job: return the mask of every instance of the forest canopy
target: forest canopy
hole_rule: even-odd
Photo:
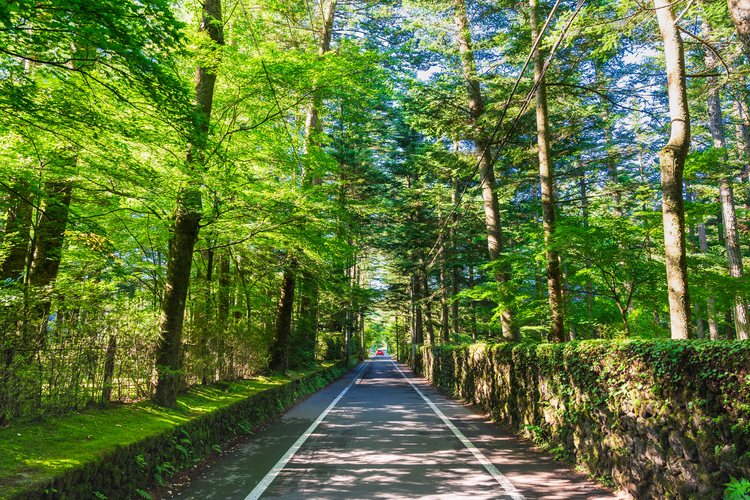
[[[379,345],[405,358],[420,344],[454,344],[486,340],[533,343],[600,338],[748,339],[747,284],[742,261],[750,256],[749,188],[750,114],[745,77],[750,53],[750,19],[732,2],[705,0],[507,2],[503,0],[306,1],[237,0],[173,1],[23,0],[0,4],[0,421],[110,401],[148,399],[169,407],[186,387],[309,365],[324,359],[358,356]]]

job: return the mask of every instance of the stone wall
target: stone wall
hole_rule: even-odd
[[[415,361],[415,370],[454,395],[479,406],[522,433],[547,447],[557,455],[578,462],[594,475],[612,481],[639,499],[720,499],[730,476],[750,479],[750,342],[672,341],[631,341],[588,341],[541,345],[513,344],[431,347],[423,347]]]
[[[331,368],[305,376],[301,379],[263,391],[209,414],[203,415],[163,433],[151,436],[130,445],[118,447],[115,451],[94,462],[87,463],[63,475],[38,484],[14,494],[7,500],[85,500],[98,498],[97,493],[110,500],[140,498],[136,491],[155,484],[157,474],[167,475],[166,464],[177,469],[193,464],[194,459],[200,459],[209,453],[215,445],[221,444],[259,424],[292,405],[298,398],[317,391],[348,370],[343,362]]]

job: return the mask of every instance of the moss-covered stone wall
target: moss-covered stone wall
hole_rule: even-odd
[[[289,407],[299,398],[317,391],[347,371],[346,365],[341,363],[325,370],[311,374],[286,384],[262,391],[209,414],[197,417],[171,430],[116,449],[98,460],[72,470],[66,474],[35,485],[13,495],[10,500],[84,500],[102,498],[110,500],[140,498],[137,492],[157,483],[159,478],[165,480],[176,470],[189,465],[208,454],[212,449],[239,434],[247,433],[250,429]]]
[[[750,342],[630,340],[626,341],[589,341],[539,345],[517,344],[423,347],[415,361],[415,369],[448,392],[479,406],[547,448],[559,457],[575,460],[596,476],[612,481],[639,499],[720,500],[730,477],[750,479]]]

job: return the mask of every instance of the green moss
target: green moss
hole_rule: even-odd
[[[665,496],[687,498],[688,484],[678,484],[673,464],[663,458],[685,455],[696,471],[705,473],[700,480],[710,488],[719,487],[722,476],[737,461],[742,473],[745,469],[744,454],[750,445],[750,341],[687,341],[626,339],[618,341],[600,340],[537,345],[504,343],[492,346],[444,346],[424,347],[416,364],[418,370],[424,365],[423,373],[447,391],[454,391],[467,401],[477,403],[518,430],[544,443],[550,449],[569,451],[573,443],[579,452],[579,459],[590,471],[598,458],[597,469],[611,469],[619,484],[628,490],[641,488],[629,468],[633,466],[630,454],[639,450],[638,444],[648,440],[655,442],[651,453],[654,471],[664,479]],[[593,454],[587,444],[595,436],[607,436],[608,448]],[[475,390],[487,391],[483,378],[492,372],[490,393],[476,397]],[[728,443],[734,443],[735,456],[725,451],[717,464],[716,455]],[[676,431],[679,435],[676,446],[678,453],[671,453],[670,434]],[[721,474],[714,474],[719,465],[725,469]]]
[[[285,376],[262,377],[218,385],[193,387],[187,394],[180,395],[175,409],[160,408],[146,401],[134,404],[114,405],[107,409],[97,408],[62,416],[14,421],[11,426],[0,430],[0,499],[11,498],[20,491],[56,479],[54,488],[69,489],[79,481],[70,474],[82,474],[100,488],[103,476],[109,481],[120,476],[112,470],[100,475],[97,471],[106,460],[113,461],[115,466],[129,458],[135,463],[136,457],[126,457],[128,447],[140,442],[143,448],[163,448],[165,455],[176,451],[187,459],[203,450],[198,450],[198,442],[207,436],[194,435],[192,441],[188,432],[179,429],[189,423],[199,430],[198,419],[211,419],[217,412],[263,392],[279,388],[304,377],[329,370],[336,364],[330,361],[313,370],[290,372]],[[273,413],[282,409],[281,401],[273,400],[267,405]],[[142,469],[154,466],[141,456]],[[234,423],[235,428],[242,425],[240,421]],[[189,453],[187,447],[198,451]]]

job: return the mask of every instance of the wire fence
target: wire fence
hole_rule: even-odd
[[[151,304],[136,298],[120,298],[108,301],[92,300],[92,296],[40,298],[35,301],[7,288],[0,291],[0,426],[10,419],[61,413],[116,401],[131,402],[151,397],[156,383],[155,361],[159,338],[158,331],[159,313]],[[259,326],[254,327],[247,318],[231,318],[222,325],[215,321],[203,321],[197,326],[188,307],[183,340],[183,386],[252,377],[267,365],[268,332]]]

